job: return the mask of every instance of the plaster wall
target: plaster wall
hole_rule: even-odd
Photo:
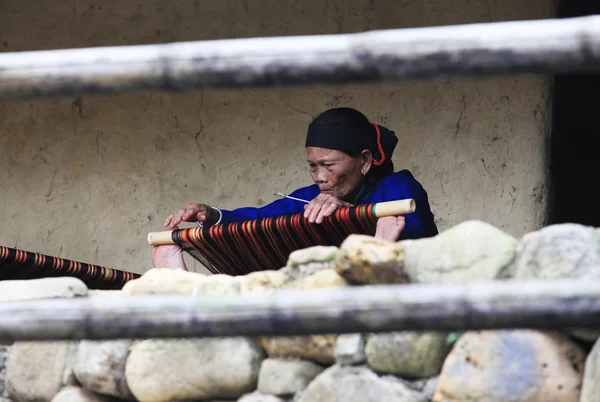
[[[0,244],[142,273],[150,268],[150,250],[145,238],[149,231],[161,230],[164,218],[188,202],[204,202],[225,208],[264,204],[273,200],[273,190],[288,192],[310,183],[303,147],[306,125],[322,110],[336,106],[352,106],[397,132],[399,142],[394,158],[397,169],[409,168],[428,191],[440,231],[466,219],[482,219],[518,237],[543,225],[546,206],[546,144],[549,134],[549,78],[534,76],[481,79],[424,81],[379,85],[318,86],[297,88],[235,91],[200,91],[183,94],[147,93],[0,103]],[[356,32],[364,30],[542,18],[553,17],[553,8],[550,0],[435,0],[425,1],[391,0],[213,1],[117,0],[110,2],[83,0],[26,2],[19,0],[6,0],[0,3],[0,50],[7,51],[154,43],[240,37]],[[199,265],[188,259],[194,270],[203,271]]]

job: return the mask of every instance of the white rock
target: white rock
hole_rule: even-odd
[[[115,402],[114,399],[98,395],[78,387],[73,386],[69,386],[64,388],[53,398],[51,402]]]
[[[6,375],[6,389],[10,398],[20,402],[51,401],[63,386],[71,383],[72,373],[72,357],[73,349],[70,342],[15,342],[8,360]]]
[[[260,365],[264,357],[264,353],[257,344],[247,338],[203,338],[201,339],[164,340],[145,340],[133,345],[127,360],[125,372],[128,386],[133,395],[141,402],[159,402],[177,400],[227,399],[237,398],[256,389]]]
[[[81,385],[88,390],[100,394],[124,398],[132,398],[125,377],[125,369],[126,361],[132,341],[130,340],[113,340],[109,341],[83,341],[80,343],[74,368],[74,372],[75,376]]]
[[[34,299],[61,298],[70,298],[88,295],[88,289],[84,282],[79,279],[72,277],[57,277],[55,278],[50,278],[23,280],[12,280],[0,281],[0,301],[12,301]]]
[[[397,402],[426,402],[426,398],[421,393],[411,389],[401,382],[390,376],[381,378],[364,366],[343,366],[335,365],[327,369],[313,380],[309,386],[296,397],[296,402]]]
[[[259,374],[258,385],[258,390],[263,393],[277,395],[291,395],[306,388],[313,379],[325,369],[323,367],[310,361],[290,358],[268,358],[262,362]]]

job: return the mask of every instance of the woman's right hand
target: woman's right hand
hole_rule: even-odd
[[[217,222],[219,217],[218,211],[205,204],[191,203],[192,204],[187,204],[175,214],[168,216],[164,222],[164,226],[172,230],[176,228],[182,221],[189,222],[203,222],[204,224],[209,226]]]

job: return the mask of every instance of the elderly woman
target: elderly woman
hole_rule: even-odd
[[[375,237],[391,241],[435,236],[438,232],[429,204],[427,193],[408,170],[395,171],[391,158],[398,140],[392,131],[371,122],[359,111],[349,108],[335,108],[323,112],[309,126],[305,144],[310,174],[314,184],[294,191],[290,196],[311,201],[307,204],[286,198],[281,199],[259,208],[248,207],[231,210],[226,210],[200,203],[187,204],[176,214],[167,216],[164,226],[174,230],[182,222],[197,222],[202,225],[236,222],[303,212],[305,217],[311,222],[319,223],[339,207],[412,198],[416,204],[416,212],[401,216],[379,218],[377,224]],[[172,267],[185,268],[182,252],[177,246],[160,246],[153,249],[153,266],[158,267]]]

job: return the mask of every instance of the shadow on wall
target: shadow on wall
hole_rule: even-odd
[[[598,110],[600,87],[600,75],[588,74],[590,75],[563,75],[555,77],[553,100],[552,144],[550,157],[551,195],[550,224],[571,222],[600,227],[600,210],[598,206],[600,199],[600,193],[594,184],[600,161],[598,154],[600,144]],[[600,3],[593,0],[561,0],[559,7],[559,17],[564,18],[582,16],[600,13]]]

